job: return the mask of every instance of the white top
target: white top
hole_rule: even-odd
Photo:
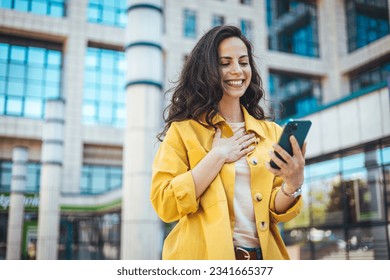
[[[256,227],[250,183],[250,171],[246,156],[244,156],[235,162],[235,174],[234,205],[235,223],[233,237],[234,246],[237,246],[251,248],[259,247],[259,241]],[[235,134],[245,132],[245,122],[239,123],[228,123]]]

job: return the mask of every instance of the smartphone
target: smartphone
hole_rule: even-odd
[[[305,139],[308,133],[312,123],[308,120],[289,120],[286,124],[279,139],[278,144],[291,155],[293,155],[293,150],[289,138],[292,135],[294,135],[301,149]],[[280,169],[271,159],[270,163],[271,167],[276,169]],[[284,161],[280,155],[276,151],[275,153],[277,157]]]

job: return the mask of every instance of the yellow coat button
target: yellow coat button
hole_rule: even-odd
[[[253,157],[250,162],[251,162],[252,165],[257,165],[258,163],[258,162],[257,158]]]
[[[256,193],[255,196],[255,200],[259,202],[263,199],[263,197],[261,193]]]
[[[262,220],[259,224],[259,229],[262,231],[264,231],[268,229],[268,225],[267,222],[263,221]]]

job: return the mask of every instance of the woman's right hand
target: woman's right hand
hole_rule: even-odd
[[[233,136],[229,138],[223,138],[221,135],[221,131],[218,127],[215,134],[212,146],[212,150],[214,150],[220,154],[224,159],[225,163],[229,163],[234,162],[241,158],[243,156],[254,150],[255,146],[250,144],[255,143],[256,138],[253,133],[249,134],[241,133]]]

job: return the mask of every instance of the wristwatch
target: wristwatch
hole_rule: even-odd
[[[301,195],[302,191],[302,185],[292,193],[290,193],[286,192],[284,188],[285,188],[285,183],[284,181],[281,187],[281,190],[283,194],[287,196],[292,198],[296,198]]]

